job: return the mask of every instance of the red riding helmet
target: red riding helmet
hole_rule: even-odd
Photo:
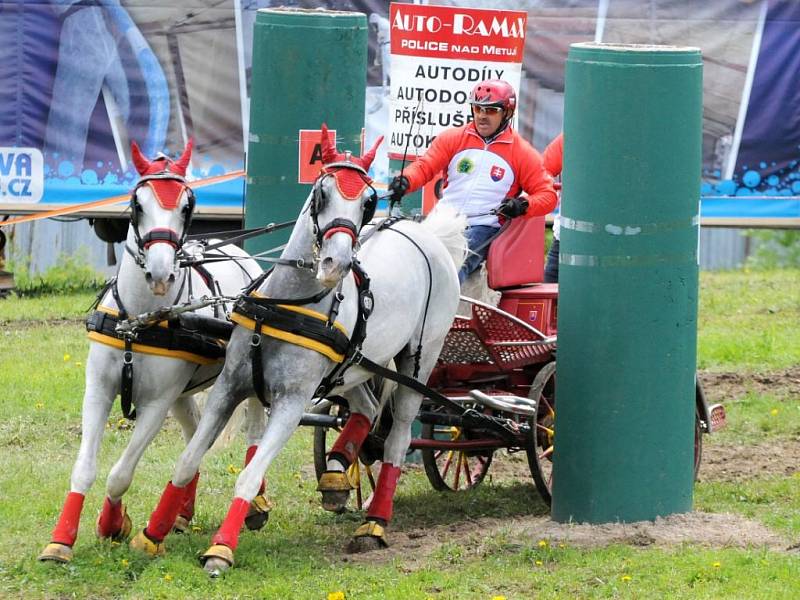
[[[516,95],[514,89],[508,82],[501,80],[486,80],[477,84],[473,89],[469,98],[470,105],[487,106],[498,106],[508,111],[506,118],[510,118],[515,110],[516,104]]]

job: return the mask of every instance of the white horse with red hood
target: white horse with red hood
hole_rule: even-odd
[[[70,488],[56,527],[39,560],[63,562],[71,561],[85,496],[97,476],[97,455],[116,395],[122,395],[123,412],[137,420],[129,443],[107,478],[107,495],[96,523],[97,537],[122,540],[133,528],[121,499],[131,484],[137,463],[171,411],[181,427],[186,441],[195,433],[199,416],[192,394],[209,385],[221,370],[224,347],[218,340],[157,325],[135,337],[119,336],[115,326],[124,319],[205,296],[238,294],[263,272],[256,262],[236,246],[225,245],[212,252],[217,259],[227,257],[232,260],[212,263],[201,269],[180,266],[178,258],[203,249],[187,239],[195,198],[185,178],[192,151],[191,140],[177,161],[162,157],[151,161],[144,157],[135,143],[131,144],[133,163],[141,177],[131,196],[131,221],[119,270],[98,298],[95,309],[87,321],[90,345],[86,366],[80,450],[72,471]],[[184,531],[192,517],[199,472],[195,472],[178,494],[179,518],[168,524]],[[264,412],[257,400],[249,412],[248,438],[259,439],[264,428]],[[253,496],[256,506],[261,522],[268,504],[263,496]],[[255,453],[254,441],[247,453],[247,460]],[[210,306],[200,312],[213,316]],[[151,528],[161,527],[151,521]]]
[[[464,221],[453,212],[432,214],[424,223],[401,220],[367,226],[377,198],[367,173],[381,140],[361,159],[337,152],[324,125],[321,140],[324,166],[305,203],[282,256],[284,260],[257,291],[237,303],[232,318],[238,325],[231,338],[223,371],[214,384],[197,431],[179,460],[171,480],[178,486],[188,485],[216,435],[238,403],[255,391],[271,406],[270,418],[256,454],[238,478],[229,512],[201,560],[212,575],[232,566],[243,520],[267,468],[294,432],[321,383],[327,383],[326,394],[347,397],[352,413],[328,465],[334,479],[353,462],[377,412],[377,403],[366,385],[374,374],[349,358],[362,355],[384,367],[394,360],[399,372],[426,382],[438,356],[457,309],[459,294],[457,271],[465,256]],[[394,424],[388,437],[377,487],[364,524],[355,533],[362,550],[385,544],[384,528],[391,518],[393,497],[411,435],[411,426],[422,400],[420,393],[400,387],[393,398]],[[156,511],[167,521],[178,512],[177,504],[165,495]]]

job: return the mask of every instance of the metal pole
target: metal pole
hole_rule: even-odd
[[[248,153],[245,222],[247,228],[296,218],[310,190],[308,183],[298,183],[300,130],[319,130],[323,122],[336,131],[339,151],[349,150],[358,156],[364,119],[368,33],[366,15],[356,12],[282,8],[258,10],[254,27],[251,90],[249,147]],[[289,237],[287,232],[248,240],[244,246],[249,253],[257,253],[284,243]]]
[[[565,143],[562,209],[558,339],[557,436],[554,457],[552,518],[560,522],[633,522],[692,510],[693,443],[698,275],[698,216],[701,167],[702,57],[697,48],[586,43],[571,46],[566,66]]]

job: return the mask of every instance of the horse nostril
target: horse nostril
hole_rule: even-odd
[[[330,269],[333,263],[333,259],[331,257],[327,257],[322,260],[321,265],[322,269]]]
[[[145,273],[145,278],[148,283],[152,282],[152,276],[151,272],[147,271]]]

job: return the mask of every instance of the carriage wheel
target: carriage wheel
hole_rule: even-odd
[[[426,474],[433,488],[439,491],[449,491],[454,492],[463,491],[474,488],[482,482],[491,464],[493,456],[493,450],[472,450],[468,451],[427,449],[422,449],[422,459]],[[458,440],[468,436],[462,427],[423,424],[421,432],[421,439],[444,440]]]
[[[697,480],[699,473],[702,457],[702,439],[703,429],[701,423],[701,418],[699,410],[696,408],[695,415],[696,414],[694,432],[694,479]],[[696,377],[696,407],[702,403],[704,397],[700,381]]]
[[[537,375],[531,387],[529,398],[537,401],[536,431],[534,444],[527,448],[529,466],[538,491],[545,502],[549,505],[552,499],[552,455],[554,446],[555,426],[555,394],[556,380],[555,375],[556,363],[551,361]],[[699,412],[696,411],[694,430],[694,478],[698,476],[702,455],[702,435],[703,431]],[[702,390],[698,379],[696,386],[696,402],[700,402],[702,398]]]
[[[552,361],[544,366],[536,376],[529,392],[529,399],[534,400],[536,404],[536,412],[535,423],[532,418],[530,424],[533,428],[532,441],[526,448],[526,452],[529,466],[535,485],[541,497],[547,505],[551,505],[552,495],[552,487],[553,455],[555,431],[555,410],[556,362]]]
[[[355,487],[355,500],[357,510],[362,510],[375,488],[376,482],[371,465],[364,463],[360,458],[346,470],[348,478]],[[318,481],[327,468],[327,458],[329,443],[332,445],[341,429],[337,427],[329,429],[325,427],[315,427],[313,435],[313,451],[315,472]],[[347,409],[324,399],[311,410],[318,414],[340,415],[347,416]]]

